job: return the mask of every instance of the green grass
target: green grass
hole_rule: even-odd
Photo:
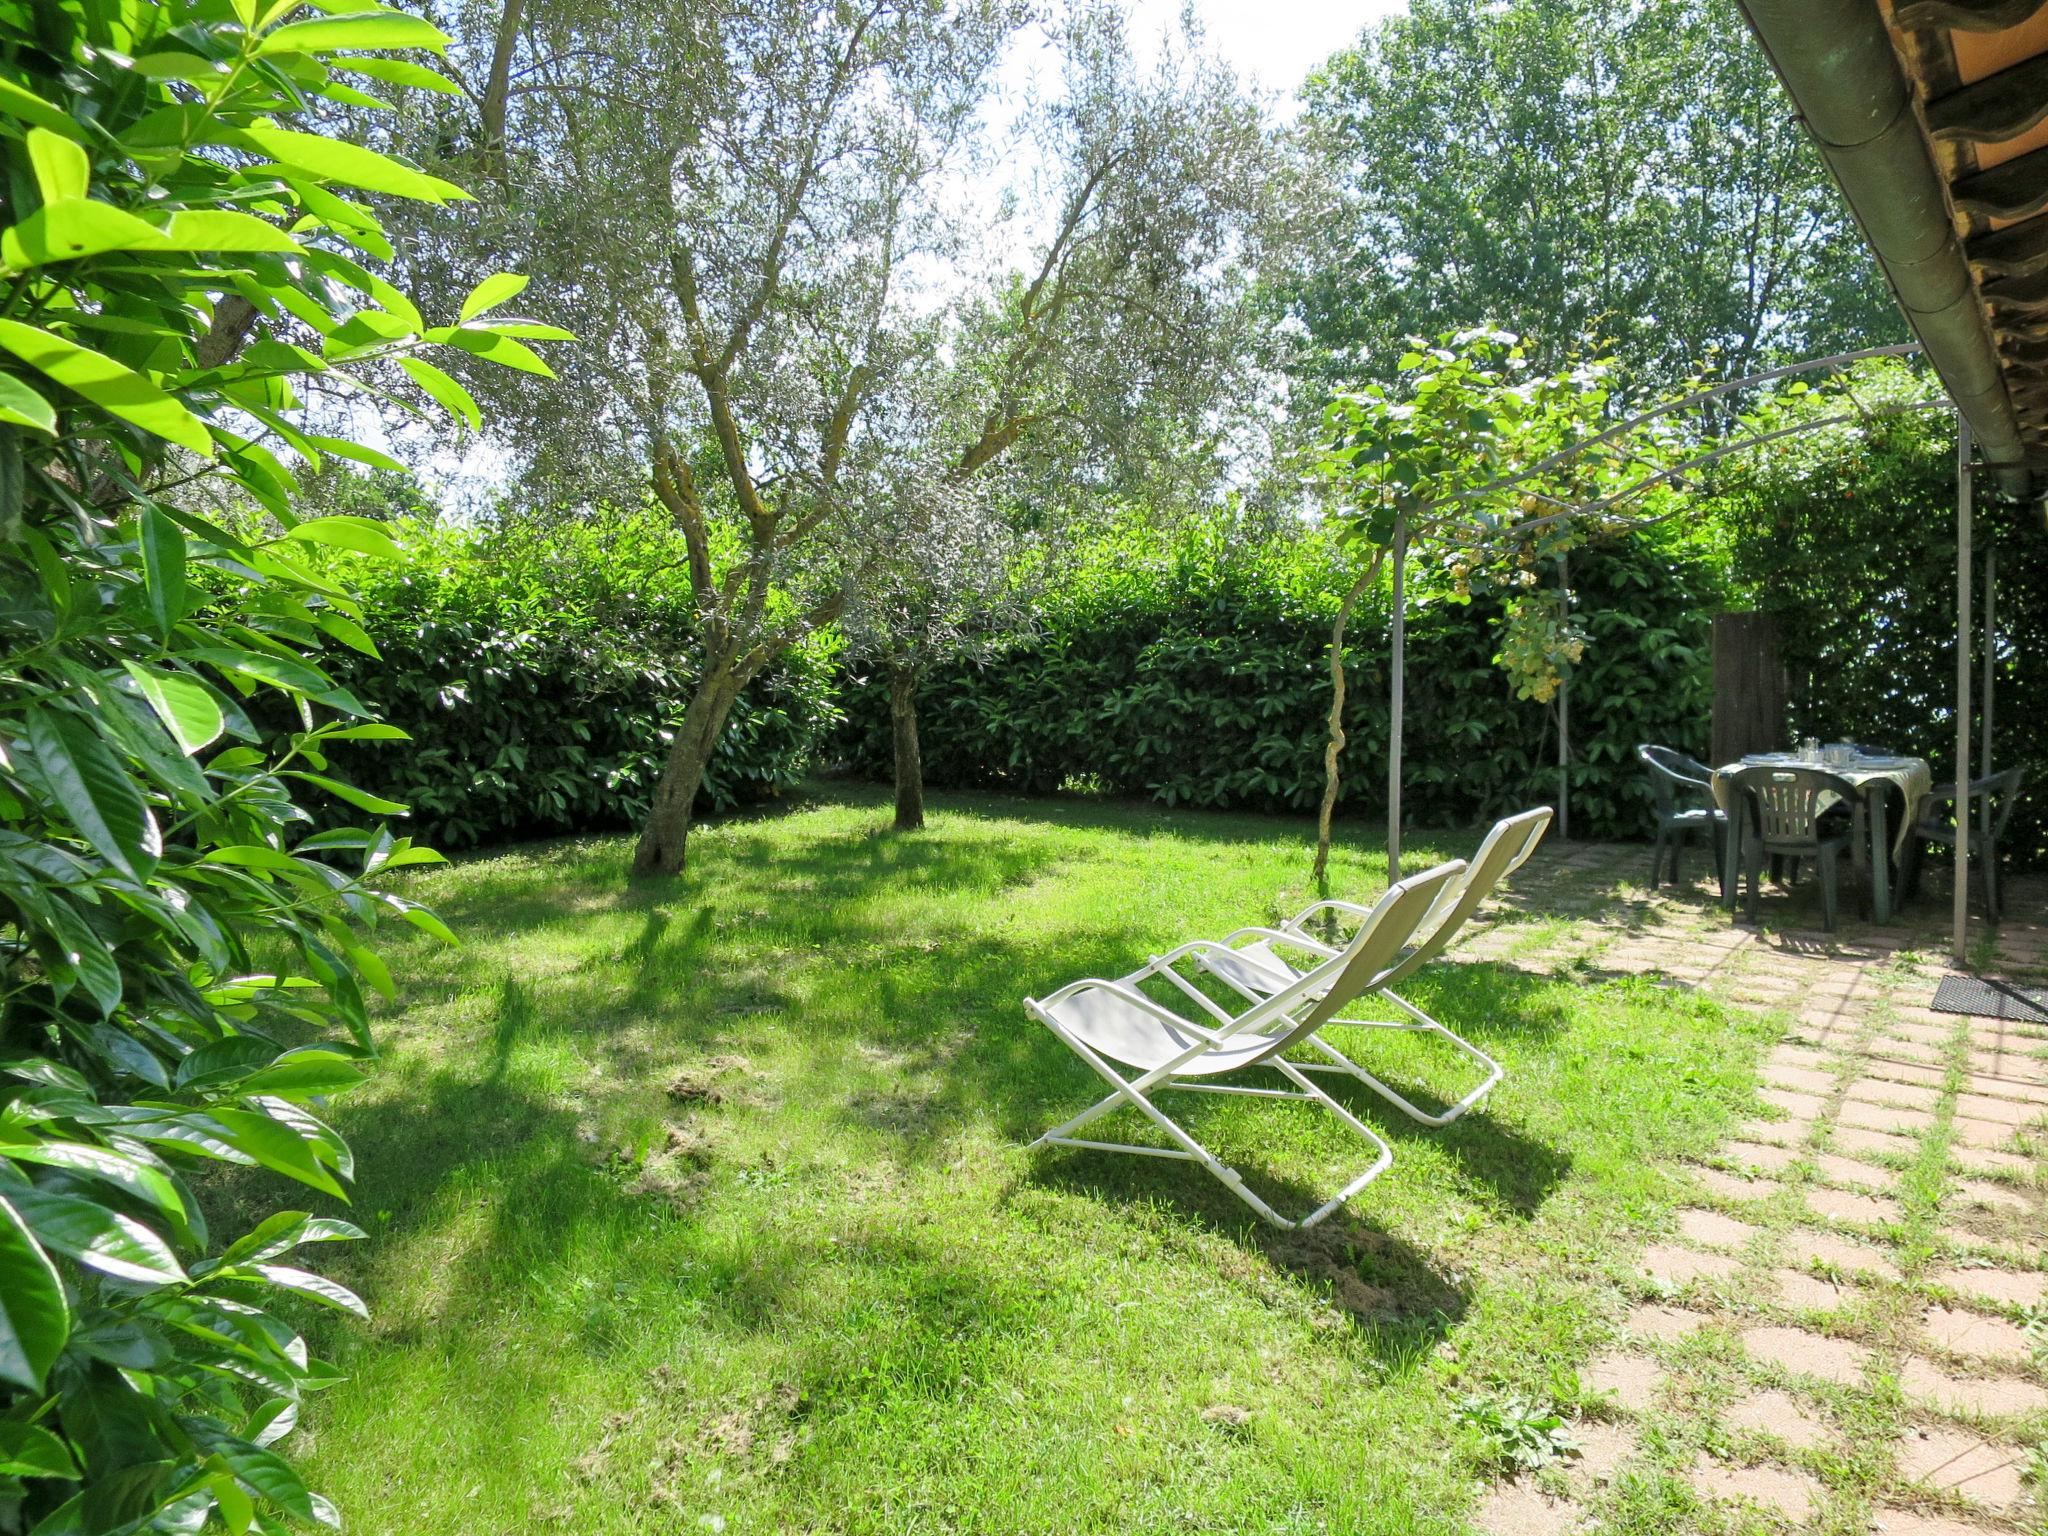
[[[632,885],[618,839],[530,847],[465,862],[415,883],[467,938],[462,949],[399,945],[379,1077],[340,1111],[361,1169],[354,1210],[372,1238],[329,1266],[367,1295],[375,1322],[309,1320],[318,1345],[349,1378],[312,1404],[299,1452],[358,1532],[921,1532],[1459,1532],[1486,1470],[1487,1446],[1456,1409],[1461,1396],[1572,1397],[1572,1371],[1612,1337],[1630,1294],[1629,1260],[1681,1190],[1657,1160],[1707,1147],[1748,1102],[1757,1054],[1777,1031],[1678,990],[1477,963],[1433,967],[1411,994],[1502,1058],[1510,1074],[1485,1111],[1441,1132],[1410,1125],[1361,1091],[1339,1095],[1394,1143],[1397,1164],[1343,1213],[1305,1235],[1269,1231],[1198,1167],[1025,1147],[1031,1137],[1099,1096],[1099,1082],[1019,1005],[1083,974],[1117,974],[1177,941],[1283,915],[1305,900],[1306,837],[1292,821],[940,796],[927,833],[897,837],[877,797],[837,791],[799,808],[698,833],[684,882]],[[1284,1210],[1305,1210],[1359,1163],[1357,1144],[1311,1106],[1178,1095],[1188,1123]],[[1359,1056],[1425,1088],[1459,1080],[1447,1057],[1399,1040],[1359,1043]],[[1376,893],[1384,863],[1371,849],[1339,853],[1338,891]],[[1415,858],[1469,853],[1476,833],[1426,837]]]

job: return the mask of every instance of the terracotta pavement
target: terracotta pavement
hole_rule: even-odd
[[[1629,1310],[1606,1351],[1582,1365],[1582,1385],[1605,1396],[1578,1432],[1581,1454],[1552,1470],[1488,1490],[1474,1518],[1480,1530],[1502,1536],[1598,1531],[1617,1479],[1645,1474],[1647,1446],[1698,1446],[1681,1473],[1701,1514],[1791,1529],[1882,1532],[1884,1536],[1971,1536],[2048,1529],[2048,1491],[2024,1479],[2029,1452],[2048,1435],[2048,1028],[1933,1012],[1927,1005],[1948,961],[1947,889],[1934,889],[1882,928],[1846,913],[1837,934],[1822,934],[1814,889],[1766,890],[1758,928],[1723,913],[1705,879],[1652,893],[1642,847],[1556,843],[1538,854],[1462,953],[1543,971],[1645,975],[1780,1019],[1787,1032],[1767,1057],[1752,1118],[1672,1171],[1689,1191],[1672,1227],[1639,1254]],[[1973,952],[1982,973],[2048,986],[2048,882],[2013,880],[2006,921]]]

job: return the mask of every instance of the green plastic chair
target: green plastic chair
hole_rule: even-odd
[[[1667,849],[1672,883],[1681,883],[1680,855],[1688,838],[1704,834],[1720,874],[1724,901],[1730,888],[1731,874],[1725,858],[1727,815],[1713,799],[1713,769],[1673,748],[1644,744],[1637,747],[1637,755],[1650,777],[1656,826],[1651,875],[1653,889],[1661,884]]]
[[[1811,768],[1754,764],[1733,774],[1731,787],[1744,822],[1742,830],[1749,921],[1758,922],[1763,856],[1794,860],[1814,859],[1820,875],[1824,929],[1835,930],[1840,857],[1850,850],[1862,819],[1862,800],[1856,787],[1838,775]],[[1831,814],[1839,806],[1849,810],[1849,822],[1845,829]]]
[[[1999,846],[2025,780],[2025,768],[2014,768],[1970,781],[1968,797],[1977,812],[1971,831],[1970,867],[1977,875],[1986,916],[1996,922],[2003,914]],[[1938,787],[1923,802],[1909,834],[1903,860],[1902,887],[1907,899],[1917,896],[1927,847],[1931,844],[1953,849],[1956,841],[1957,794],[1955,784]]]

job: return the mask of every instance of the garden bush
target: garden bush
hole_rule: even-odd
[[[423,354],[448,346],[541,360],[484,314],[520,280],[487,277],[453,324],[433,323],[347,253],[389,253],[362,192],[445,201],[456,189],[367,149],[296,128],[314,97],[370,99],[339,77],[447,83],[396,51],[446,41],[419,18],[332,2],[316,10],[198,0],[0,0],[0,446],[0,1364],[0,1530],[49,1536],[296,1529],[340,1522],[280,1453],[306,1393],[334,1380],[298,1329],[311,1305],[362,1312],[351,1292],[302,1265],[327,1242],[363,1235],[346,1221],[281,1210],[243,1231],[211,1232],[190,1177],[206,1165],[237,1164],[343,1199],[354,1169],[348,1147],[322,1117],[329,1098],[361,1081],[375,1057],[363,995],[392,984],[364,931],[382,919],[449,936],[435,914],[384,888],[389,873],[436,858],[377,819],[404,810],[336,776],[337,743],[399,737],[320,666],[329,643],[362,644],[358,608],[305,558],[324,546],[374,558],[391,545],[374,521],[295,514],[292,458],[376,456],[353,442],[314,437],[298,392],[315,372],[326,400],[420,384],[447,404],[468,400]],[[261,534],[238,535],[180,501],[201,481],[262,505],[276,520]],[[291,727],[265,735],[251,719],[260,699],[280,701]],[[369,825],[321,824],[305,804],[314,790],[328,803]],[[250,1203],[276,1194],[251,1179]]]
[[[1803,736],[1864,741],[1928,758],[1940,783],[1954,776],[1956,485],[1954,416],[1945,411],[1898,416],[1788,438],[1743,461],[1740,473],[1725,482],[1717,511],[1728,527],[1741,599],[1777,619],[1788,683],[1787,741]],[[2016,863],[2038,865],[2048,858],[2048,718],[2026,706],[2048,683],[2048,546],[2037,505],[2002,502],[1991,475],[1978,475],[1977,554],[1995,546],[1998,559],[1996,767],[2027,767],[2033,785],[2016,810],[2005,849]],[[1856,397],[1870,406],[1920,399],[1927,389],[1899,365],[1867,366],[1856,377]],[[1767,427],[1840,410],[1839,396],[1791,397],[1765,413]],[[1981,666],[1981,580],[1973,664]],[[1979,740],[1973,709],[1973,759]]]
[[[1325,541],[1314,535],[1246,540],[1221,523],[1196,523],[1169,537],[1122,529],[1083,551],[1040,600],[1037,633],[992,659],[933,668],[918,695],[927,782],[1044,793],[1074,783],[1171,805],[1304,812],[1319,800],[1329,695],[1328,632],[1343,583]],[[1667,528],[1602,543],[1574,554],[1571,574],[1591,643],[1572,680],[1574,759],[1570,775],[1574,829],[1586,836],[1639,835],[1648,815],[1633,746],[1648,739],[1703,751],[1709,722],[1709,616],[1720,595],[1720,562]],[[1441,574],[1414,571],[1408,628],[1406,813],[1420,824],[1460,822],[1556,797],[1555,733],[1548,709],[1519,699],[1496,661],[1497,601],[1455,602]],[[1387,736],[1387,602],[1384,590],[1363,604],[1351,627],[1343,804],[1357,814],[1382,808]],[[845,686],[847,723],[836,739],[841,760],[856,773],[885,778],[891,759],[886,685],[853,674]]]
[[[364,624],[380,655],[353,654],[337,664],[337,677],[413,739],[404,752],[355,752],[344,758],[359,783],[412,807],[415,829],[441,846],[466,846],[534,836],[633,827],[645,816],[667,737],[694,689],[699,652],[680,536],[664,518],[641,511],[600,512],[548,524],[519,520],[481,530],[401,521],[392,527],[406,553],[359,585]],[[785,792],[806,772],[814,740],[837,719],[833,645],[823,639],[789,654],[744,692],[723,735],[699,807],[722,812]]]

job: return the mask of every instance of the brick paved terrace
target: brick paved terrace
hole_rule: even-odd
[[[2048,1529],[2043,1488],[2026,1475],[2048,1432],[2048,1270],[2042,1209],[2048,1152],[2048,1028],[1933,1012],[1927,1004],[1948,960],[1948,893],[1935,886],[1885,927],[1857,921],[1852,895],[1837,934],[1823,934],[1810,878],[1796,893],[1767,889],[1759,928],[1721,911],[1696,854],[1687,887],[1650,891],[1644,848],[1556,843],[1539,854],[1464,953],[1545,972],[1646,975],[1781,1019],[1786,1033],[1768,1057],[1752,1120],[1671,1172],[1689,1191],[1671,1231],[1642,1250],[1631,1278],[1632,1308],[1580,1379],[1595,1406],[1574,1461],[1500,1485],[1479,1510],[1479,1527],[1502,1536],[1537,1536],[1596,1528],[1610,1491],[1627,1478],[1682,1479],[1726,1529],[1967,1536]],[[2023,980],[2048,974],[2043,882],[2016,879],[2002,928],[1979,933],[1972,957],[1981,973]]]

